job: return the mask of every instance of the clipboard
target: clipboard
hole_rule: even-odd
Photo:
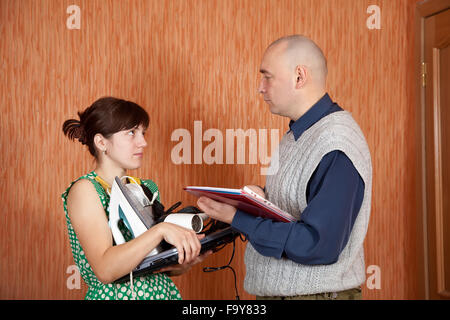
[[[272,203],[254,192],[247,187],[240,189],[235,189],[211,187],[192,186],[189,186],[182,188],[186,191],[198,197],[204,196],[220,202],[229,204],[240,210],[258,217],[267,218],[281,222],[293,222],[297,220],[295,218]]]

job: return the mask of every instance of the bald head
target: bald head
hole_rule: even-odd
[[[288,117],[295,121],[301,116],[322,97],[326,92],[326,85],[327,69],[326,60],[320,48],[313,41],[303,36],[295,35],[281,38],[272,43],[267,49],[263,56],[260,67],[260,71],[262,76],[258,90],[264,97],[264,101],[268,104],[272,113]]]
[[[314,85],[325,88],[327,73],[327,64],[326,59],[321,49],[310,39],[301,35],[291,35],[279,39],[270,44],[267,50],[280,50],[282,54],[287,67],[291,70],[295,70],[296,67],[300,65],[304,66],[309,70],[310,78]]]

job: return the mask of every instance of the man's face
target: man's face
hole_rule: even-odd
[[[265,53],[261,63],[260,70],[262,77],[258,91],[262,94],[272,113],[283,116],[289,116],[292,108],[295,104],[294,102],[295,86],[295,70],[289,70],[283,53],[284,49],[283,44],[280,44],[274,47],[270,47]]]

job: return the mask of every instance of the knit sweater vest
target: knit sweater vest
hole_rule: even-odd
[[[245,290],[250,293],[261,296],[289,296],[341,291],[357,287],[365,281],[365,269],[363,243],[367,230],[370,214],[371,205],[372,171],[370,152],[362,131],[349,112],[345,111],[338,111],[325,116],[307,130],[295,141],[292,131],[285,134],[279,144],[278,161],[272,158],[271,169],[274,174],[266,177],[266,198],[297,219],[301,219],[301,214],[307,205],[306,191],[308,182],[323,157],[331,151],[338,150],[344,152],[351,161],[363,180],[365,185],[363,202],[352,229],[348,242],[339,257],[337,262],[329,265],[302,265],[286,258],[277,259],[260,255],[249,242],[245,253],[246,275],[244,285]]]

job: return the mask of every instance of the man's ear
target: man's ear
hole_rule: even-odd
[[[296,76],[296,83],[295,88],[298,89],[303,88],[307,81],[308,71],[306,67],[302,65],[298,65],[296,68],[295,72]]]
[[[102,134],[98,133],[94,136],[94,139],[93,139],[95,147],[101,152],[106,151],[107,143],[106,139]]]

